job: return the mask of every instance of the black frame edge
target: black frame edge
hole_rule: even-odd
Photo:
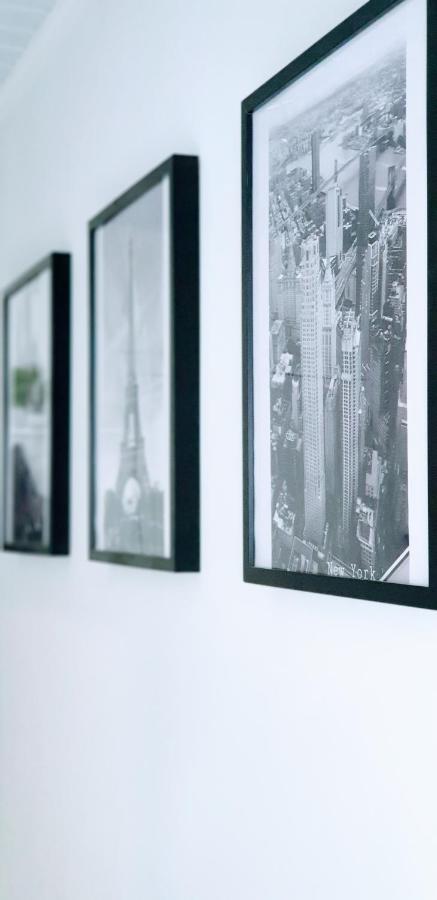
[[[200,571],[200,467],[199,422],[200,409],[199,386],[199,165],[197,157],[173,156],[172,161],[171,198],[172,256],[172,315],[173,319],[172,362],[172,379],[174,448],[173,497],[175,517],[174,522],[174,562],[176,571]]]

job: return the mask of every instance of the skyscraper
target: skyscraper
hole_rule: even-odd
[[[270,362],[271,370],[273,371],[279,362],[282,354],[285,350],[286,344],[285,326],[282,319],[277,319],[272,323],[270,331]]]
[[[322,303],[323,313],[322,336],[323,366],[323,375],[325,386],[328,386],[334,373],[337,361],[336,330],[336,312],[335,305],[336,299],[335,280],[328,260],[322,284]]]
[[[340,486],[340,479],[339,477],[341,470],[339,463],[341,448],[339,438],[340,433],[338,413],[338,403],[340,394],[339,387],[340,382],[339,369],[336,369],[331,379],[326,396],[325,405],[325,451],[326,473],[326,492],[331,501],[336,497]]]
[[[312,132],[311,139],[312,163],[312,188],[313,192],[318,191],[320,184],[320,131],[317,129]]]
[[[369,235],[362,273],[361,314],[361,356],[363,365],[367,365],[369,361],[369,345],[371,334],[374,334],[380,313],[379,304],[379,244],[377,235],[373,230]]]
[[[342,512],[343,542],[347,547],[351,533],[352,518],[355,508],[358,490],[359,470],[359,421],[361,361],[360,332],[357,326],[357,320],[352,309],[347,309],[343,317],[342,354],[342,427],[343,467]]]
[[[301,404],[301,374],[294,371],[292,378],[291,414],[291,423],[295,432],[299,432],[300,428]]]
[[[285,325],[287,339],[291,337],[294,341],[298,341],[300,337],[300,312],[299,279],[297,272],[293,246],[292,243],[288,248],[286,254],[286,262],[277,280],[277,288],[276,292],[277,304],[277,312],[278,318],[283,320]]]
[[[365,248],[367,246],[368,236],[374,226],[374,222],[371,213],[375,214],[375,185],[376,163],[376,147],[372,146],[361,154],[359,164],[359,195],[358,228],[357,235],[358,241],[358,245]]]
[[[320,260],[318,239],[314,234],[301,243],[301,342],[302,391],[304,451],[304,480],[305,538],[319,546],[322,542],[325,524],[326,500],[325,489],[324,446],[323,393],[322,313]]]
[[[368,243],[368,237],[374,226],[374,220],[372,216],[375,212],[375,184],[376,162],[376,147],[372,146],[361,154],[359,164],[359,201],[357,231],[357,287],[356,314],[360,314],[363,290],[365,285],[365,259]]]
[[[379,316],[379,241],[376,232],[372,231],[369,235],[368,246],[370,285],[370,318],[371,324],[375,322],[375,317]]]
[[[380,234],[379,245],[380,243],[379,264],[379,309],[380,315],[382,315],[384,306],[387,296],[387,273],[388,251],[388,243],[386,234],[384,229],[382,229]]]
[[[341,188],[336,183],[329,187],[326,196],[326,255],[328,260],[334,256],[340,258],[343,252],[343,200]]]

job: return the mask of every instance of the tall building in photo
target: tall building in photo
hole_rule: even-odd
[[[292,377],[291,409],[291,424],[293,429],[296,433],[300,431],[301,423],[301,377],[300,372],[294,371]]]
[[[105,502],[105,549],[142,555],[153,555],[162,556],[164,552],[164,517],[163,492],[151,484],[145,454],[145,446],[141,425],[139,407],[139,389],[136,369],[133,272],[133,257],[132,242],[129,242],[129,272],[127,306],[127,378],[125,392],[123,436],[120,449],[120,457],[115,490],[106,491]]]
[[[387,176],[386,206],[386,210],[391,210],[395,208],[396,204],[396,180],[397,182],[396,166],[392,165],[388,167]]]
[[[354,269],[351,274],[347,282],[345,287],[344,298],[348,305],[351,305],[354,309],[356,306],[357,297],[356,276],[356,270]]]
[[[369,350],[370,340],[370,284],[369,261],[369,254],[366,252],[363,257],[361,272],[361,284],[359,308],[359,319],[361,335],[361,354],[364,365],[368,363]]]
[[[285,326],[282,319],[276,319],[272,324],[270,331],[270,363],[271,371],[273,372],[278,364],[282,354],[284,353],[286,346],[286,339]]]
[[[286,262],[277,280],[276,296],[277,300],[277,316],[285,322],[286,338],[292,338],[296,343],[300,338],[300,310],[299,281],[296,265],[293,245],[291,243],[285,255]]]
[[[334,373],[337,362],[337,350],[336,307],[335,309],[336,298],[335,279],[328,259],[322,283],[322,307],[323,313],[322,336],[323,364],[323,373],[324,383],[327,388]]]
[[[379,285],[379,314],[382,315],[385,302],[387,298],[387,274],[388,252],[388,243],[385,231],[383,230],[380,236],[379,245],[379,277],[378,281]]]
[[[362,471],[362,465],[365,455],[366,435],[368,420],[368,403],[364,385],[362,382],[360,386],[359,407],[358,432],[359,436],[359,463],[360,471]],[[361,488],[359,484],[359,491]]]
[[[376,148],[372,146],[361,154],[359,164],[359,188],[357,234],[357,283],[356,314],[360,314],[363,292],[366,286],[365,271],[365,265],[369,234],[374,229],[375,201]]]
[[[320,185],[320,131],[317,129],[312,132],[311,139],[312,167],[312,188],[313,192],[318,192]]]
[[[376,333],[376,329],[380,313],[379,278],[379,244],[377,234],[373,231],[369,234],[366,252],[364,260],[361,302],[361,354],[363,366],[369,364],[369,346],[371,335]]]
[[[343,317],[342,354],[342,441],[343,473],[342,496],[342,517],[343,539],[346,548],[351,534],[351,527],[357,499],[359,476],[359,429],[361,356],[360,333],[353,310],[347,309]]]
[[[305,539],[318,546],[322,544],[326,515],[323,400],[322,308],[320,260],[318,238],[314,234],[301,243],[301,341],[302,397],[304,452],[304,481]]]
[[[337,368],[332,376],[325,399],[325,475],[326,491],[328,498],[335,499],[339,491],[341,479],[341,453],[340,440],[341,426],[339,421],[340,373]]]
[[[326,255],[328,260],[333,257],[341,258],[343,251],[343,200],[341,188],[337,183],[329,187],[326,194]]]
[[[366,389],[369,408],[370,424],[374,443],[383,456],[387,454],[390,422],[390,397],[392,396],[394,387],[393,382],[394,370],[393,361],[392,332],[391,325],[383,322],[382,326],[371,342],[369,372],[366,384]]]
[[[358,246],[362,248],[367,247],[369,233],[374,229],[374,220],[372,214],[376,216],[375,207],[375,187],[376,165],[376,147],[372,146],[361,154],[359,162],[359,200],[357,238]]]
[[[369,235],[368,247],[367,251],[369,259],[370,301],[370,325],[374,327],[379,316],[379,271],[380,267],[379,252],[379,241],[376,232],[372,231]]]

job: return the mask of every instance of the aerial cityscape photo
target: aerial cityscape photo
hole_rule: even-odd
[[[374,580],[387,578],[408,550],[407,361],[406,202],[406,53],[403,45],[295,119],[286,119],[269,133],[269,280],[272,567],[289,571]]]

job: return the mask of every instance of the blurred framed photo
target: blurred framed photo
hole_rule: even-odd
[[[5,549],[44,554],[65,555],[69,550],[69,491],[70,297],[70,256],[56,253],[43,260],[6,290],[4,297],[4,503],[3,540]]]
[[[429,300],[436,285],[435,109],[437,64],[429,44],[437,26],[436,7],[425,0],[372,0],[242,102],[243,179],[243,290],[245,545],[244,579],[257,583],[436,608],[436,518],[431,508],[437,485],[431,459],[436,422],[434,393],[428,375],[437,321],[435,308]]]
[[[96,560],[177,571],[197,571],[199,567],[199,411],[198,357],[199,351],[198,220],[198,161],[195,157],[173,156],[106,208],[90,222],[91,367],[90,556]]]

